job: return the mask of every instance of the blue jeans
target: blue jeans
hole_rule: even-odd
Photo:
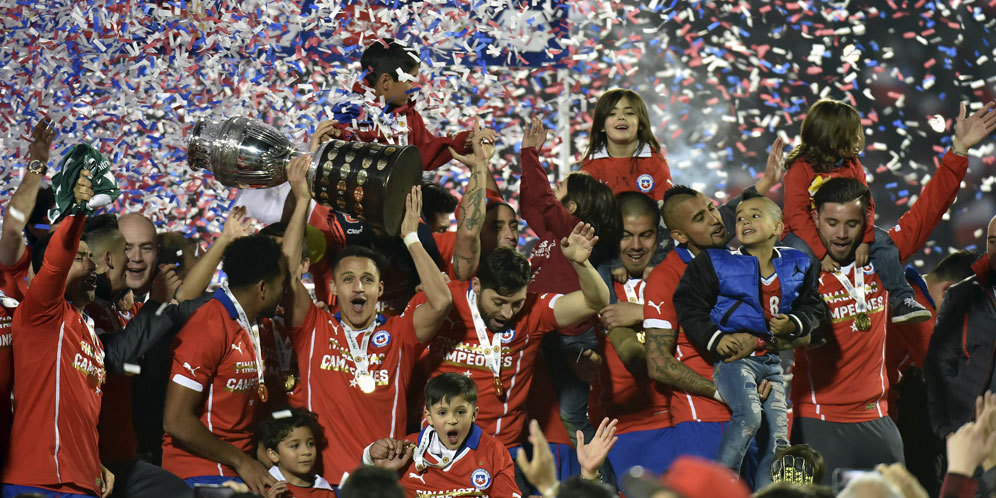
[[[911,286],[905,277],[905,269],[901,262],[898,249],[886,230],[874,227],[875,238],[870,247],[870,260],[882,282],[883,287],[889,292],[889,303],[900,303],[908,297],[915,298],[915,294]],[[806,242],[793,233],[789,233],[782,239],[781,244],[807,253],[818,267],[821,262],[817,260],[812,250]]]
[[[760,460],[754,489],[761,489],[771,482],[770,467],[776,452],[789,446],[786,395],[780,356],[770,353],[761,357],[749,357],[729,363],[720,362],[715,365],[714,380],[717,389],[731,410],[731,421],[722,439],[717,460],[739,474],[748,446],[760,428],[762,420],[762,407],[769,429],[767,445],[759,445]],[[758,392],[758,386],[763,379],[772,384],[770,394],[762,404]]]

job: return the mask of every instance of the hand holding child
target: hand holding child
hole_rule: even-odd
[[[796,323],[785,314],[776,314],[769,322],[769,329],[772,334],[776,336],[781,336],[794,333],[797,329]]]
[[[863,243],[859,244],[855,251],[855,263],[858,267],[862,267],[868,264],[870,257],[870,244],[862,242]]]

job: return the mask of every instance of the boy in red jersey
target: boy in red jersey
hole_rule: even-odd
[[[340,304],[339,312],[330,313],[315,304],[301,282],[299,272],[292,277],[288,304],[284,304],[285,324],[297,357],[300,376],[298,388],[290,400],[316,413],[326,434],[335,435],[335,441],[323,451],[323,473],[334,486],[340,484],[344,475],[359,465],[363,448],[373,441],[385,437],[403,437],[406,424],[406,393],[421,343],[432,339],[449,310],[453,300],[441,274],[417,236],[421,206],[420,191],[416,186],[408,196],[405,217],[401,226],[404,241],[415,265],[426,297],[420,302],[412,301],[401,315],[386,318],[376,313],[376,303],[384,291],[379,254],[364,246],[346,246],[332,263],[333,276],[332,289]],[[298,269],[308,204],[310,196],[306,175],[308,164],[306,160],[290,163],[287,174],[297,201],[284,237],[283,250],[292,268]]]
[[[167,389],[164,416],[163,468],[186,480],[188,484],[220,484],[238,477],[254,492],[264,492],[266,485],[276,482],[260,463],[247,453],[251,448],[251,428],[257,416],[256,403],[266,401],[268,394],[263,379],[265,364],[259,337],[257,320],[273,316],[284,292],[287,275],[287,264],[277,243],[267,236],[256,235],[236,239],[224,250],[223,269],[228,278],[226,285],[216,291],[214,298],[197,310],[178,334],[173,346],[171,381]]]
[[[85,219],[84,213],[67,217],[46,244],[37,246],[35,257],[44,257],[43,262],[15,314],[12,327],[14,371],[33,373],[19,377],[14,386],[15,406],[8,459],[3,471],[3,497],[12,497],[22,493],[38,493],[45,496],[64,495],[108,496],[113,486],[113,475],[99,463],[97,426],[100,409],[102,385],[105,377],[104,349],[83,309],[93,299],[96,286],[95,266],[86,243],[80,240]],[[83,170],[73,190],[76,204],[86,203],[93,195],[88,170]]]
[[[301,409],[277,411],[260,423],[257,429],[255,438],[263,448],[266,461],[271,464],[269,472],[277,481],[269,490],[267,496],[286,498],[334,498],[336,495],[328,481],[316,473],[320,446],[324,443],[321,428],[314,413]]]
[[[419,497],[440,496],[521,497],[515,479],[512,459],[502,443],[484,432],[481,427],[474,423],[477,417],[477,389],[473,380],[461,374],[449,373],[435,376],[425,384],[425,415],[428,425],[420,433],[410,435],[402,441],[387,438],[376,441],[363,451],[363,463],[400,471],[399,477],[407,495]]]

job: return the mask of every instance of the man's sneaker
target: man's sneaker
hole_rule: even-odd
[[[891,322],[897,324],[922,322],[928,320],[932,317],[932,313],[918,302],[912,297],[907,297],[901,301],[890,303],[892,315]]]

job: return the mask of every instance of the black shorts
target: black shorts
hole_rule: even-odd
[[[902,439],[898,430],[892,419],[886,416],[872,421],[855,423],[838,423],[803,417],[794,420],[792,444],[807,443],[823,456],[826,468],[822,484],[831,484],[834,469],[841,468],[871,469],[880,464],[905,463]]]

